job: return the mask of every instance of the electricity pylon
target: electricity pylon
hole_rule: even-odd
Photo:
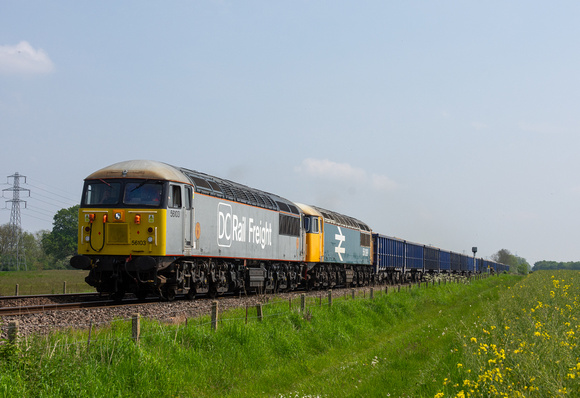
[[[27,202],[20,199],[20,192],[27,192],[30,196],[30,190],[25,188],[20,188],[20,178],[24,178],[24,183],[26,183],[26,176],[22,176],[17,171],[14,175],[8,176],[8,179],[13,178],[13,186],[10,188],[3,189],[3,192],[8,191],[12,191],[13,195],[11,200],[6,200],[6,203],[11,203],[11,213],[9,227],[8,247],[9,259],[9,265],[16,265],[16,269],[19,270],[21,265],[27,270],[24,248],[22,244],[22,234],[20,210],[20,204],[24,202],[25,208]]]

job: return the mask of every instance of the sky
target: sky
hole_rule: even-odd
[[[580,139],[580,2],[574,1],[286,1],[55,1],[0,0],[0,185],[3,190],[12,188],[16,171],[27,179],[20,179],[21,190],[21,221],[24,231],[50,230],[55,212],[79,203],[84,178],[98,169],[123,160],[144,159],[156,160],[226,178],[303,203],[320,206],[361,219],[379,233],[467,254],[478,246],[478,256],[488,257],[504,248],[532,263],[542,260],[579,261]],[[9,223],[13,191],[4,191],[0,224]]]

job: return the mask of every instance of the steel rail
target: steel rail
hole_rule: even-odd
[[[0,316],[8,316],[23,315],[53,311],[68,310],[98,307],[104,307],[115,304],[114,301],[109,300],[105,301],[98,301],[74,303],[65,303],[51,304],[37,305],[13,307],[0,307]]]
[[[87,292],[85,293],[78,293],[52,294],[48,294],[30,295],[4,296],[0,295],[0,301],[3,300],[30,299],[31,298],[48,298],[71,297],[93,297],[101,295],[97,292]]]

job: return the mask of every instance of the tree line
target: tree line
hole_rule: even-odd
[[[534,263],[533,271],[540,270],[580,270],[580,262],[564,262],[548,261],[542,260]]]
[[[525,275],[527,275],[531,268],[528,262],[523,258],[513,254],[507,249],[501,249],[496,253],[491,256],[491,258],[493,261],[507,265],[509,265],[510,269],[510,273]]]
[[[78,205],[76,205],[67,209],[60,209],[53,218],[53,231],[44,230],[34,233],[30,233],[22,230],[18,231],[19,237],[19,253],[20,262],[17,261],[17,254],[14,247],[14,233],[11,229],[9,224],[0,225],[0,271],[13,271],[18,269],[23,270],[64,269],[69,267],[69,258],[77,253]]]

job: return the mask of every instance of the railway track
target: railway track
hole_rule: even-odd
[[[113,300],[109,300],[105,301],[96,301],[73,303],[60,303],[52,304],[30,305],[22,306],[0,307],[0,316],[9,316],[22,315],[46,312],[46,311],[71,310],[85,308],[104,307],[112,304]]]
[[[7,296],[0,296],[0,304],[4,300],[32,299],[41,298],[51,299],[55,298],[80,297],[96,297],[100,295],[100,293],[93,292],[91,293],[77,293],[55,294],[51,294],[29,295]]]
[[[151,300],[140,300],[128,298],[120,302],[111,299],[98,293],[84,293],[80,294],[57,294],[39,295],[17,296],[0,296],[0,316],[14,316],[41,313],[51,311],[63,311],[90,308],[107,307],[123,305],[141,304]]]
[[[160,303],[163,301],[156,297],[152,297],[142,300],[130,296],[121,301],[115,300],[97,293],[71,293],[67,294],[30,295],[26,296],[0,296],[0,317],[7,316],[18,316],[44,313],[54,311],[64,311],[93,308],[107,308],[129,307],[137,305],[156,303]],[[235,295],[227,294],[218,298],[220,299],[237,299]],[[176,298],[176,302],[189,301],[183,295]],[[198,295],[195,301],[199,303],[199,299],[208,298],[204,295]],[[346,289],[351,290],[351,288],[335,288],[337,292],[342,292]],[[321,295],[322,290],[313,292],[316,295]],[[357,289],[364,289],[369,287],[358,287]],[[260,295],[249,295],[257,297]],[[242,299],[241,295],[238,299]],[[294,292],[298,294],[301,292]]]

